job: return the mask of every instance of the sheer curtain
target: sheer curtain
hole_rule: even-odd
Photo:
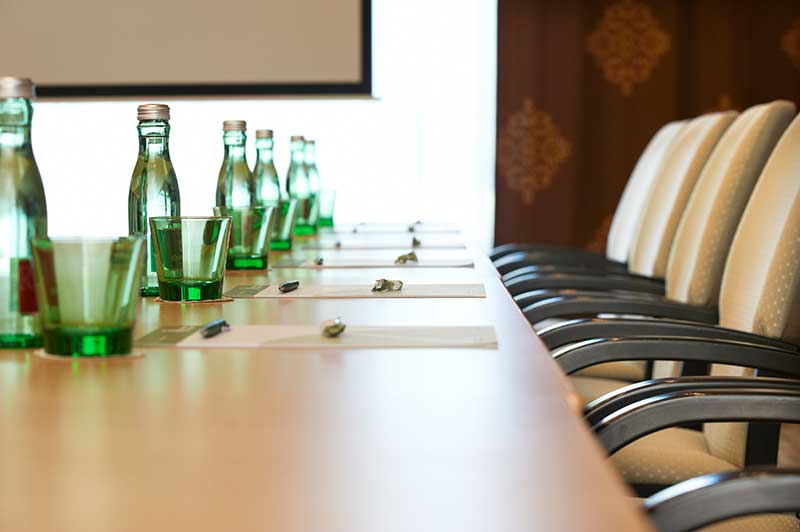
[[[147,102],[169,103],[172,111],[171,153],[181,189],[182,213],[187,215],[210,214],[222,151],[221,124],[224,119],[243,119],[248,121],[251,165],[254,160],[253,135],[256,127],[276,130],[276,163],[282,176],[288,163],[288,137],[296,132],[318,140],[318,164],[324,182],[337,189],[337,220],[343,222],[378,220],[407,222],[411,220],[455,221],[466,227],[479,242],[488,247],[493,229],[497,0],[404,1],[373,0],[373,47],[374,99],[179,99],[153,98],[118,101],[44,101],[36,103],[33,143],[47,193],[50,235],[111,235],[127,233],[127,198],[130,176],[137,154],[136,105]]]

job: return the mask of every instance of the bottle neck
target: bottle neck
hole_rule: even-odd
[[[304,151],[304,159],[306,164],[311,165],[315,165],[316,161],[316,152],[314,144],[306,144]]]
[[[245,159],[246,133],[242,131],[225,131],[223,137],[225,152],[225,157],[228,157],[240,159]]]
[[[305,162],[305,158],[304,141],[295,141],[291,143],[291,157],[292,163],[297,163],[301,164]]]
[[[168,122],[159,120],[148,120],[146,121],[140,121],[137,128],[139,133],[139,149],[140,153],[146,152],[151,155],[160,155],[165,157],[169,157],[168,143],[170,127]]]
[[[0,99],[0,147],[14,149],[30,149],[31,135],[31,123],[33,111],[31,101],[24,98],[9,98],[5,99]]]
[[[272,139],[256,139],[257,158],[257,162],[270,164],[273,160],[273,147],[274,143]]]

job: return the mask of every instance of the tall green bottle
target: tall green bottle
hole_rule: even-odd
[[[297,199],[297,205],[298,215],[294,231],[295,235],[311,235],[316,233],[312,211],[314,198],[312,193],[305,163],[305,142],[302,136],[296,135],[291,137],[291,160],[286,179],[287,192],[291,198]]]
[[[33,347],[43,345],[37,313],[38,309],[35,291],[30,239],[47,237],[46,202],[41,177],[32,151],[31,140],[32,100],[35,87],[30,79],[0,77],[0,347],[9,348]]]
[[[232,120],[223,122],[224,158],[219,172],[216,195],[216,205],[220,207],[246,207],[257,206],[257,194],[254,180],[246,160],[246,121]]]
[[[257,159],[253,172],[253,176],[255,183],[256,197],[256,201],[258,205],[269,204],[279,205],[283,195],[278,175],[274,165],[273,154],[274,143],[272,130],[256,130],[256,141]]]
[[[316,145],[315,140],[305,139],[304,154],[304,162],[306,167],[312,199],[312,203],[310,215],[310,222],[316,228],[318,224],[320,211],[320,202],[321,182],[319,173],[316,162]]]
[[[148,225],[148,218],[162,216],[180,216],[180,194],[176,176],[169,154],[170,111],[168,105],[156,104],[139,105],[137,112],[138,120],[139,152],[131,180],[128,202],[128,222],[130,235],[146,236],[147,240],[145,249],[140,292],[142,296],[155,296],[159,294],[156,272],[154,248]]]

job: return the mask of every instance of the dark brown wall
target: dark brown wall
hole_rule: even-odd
[[[531,241],[571,244],[603,250],[611,216],[634,164],[651,136],[666,122],[719,109],[740,108],[783,97],[800,103],[800,0],[613,0],[599,1],[557,0],[499,0],[497,174],[495,243]]]

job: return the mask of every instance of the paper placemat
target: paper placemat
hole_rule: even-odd
[[[230,329],[211,338],[203,338],[199,330],[201,326],[192,326],[190,332],[186,326],[161,328],[136,341],[137,346],[170,346],[193,349],[218,348],[224,349],[239,348],[322,349],[383,348],[497,348],[497,340],[494,328],[490,326],[393,326],[367,326],[349,325],[341,336],[332,339],[322,336],[320,326],[312,325],[234,325]]]
[[[292,292],[284,293],[279,292],[277,285],[240,285],[226,292],[226,296],[235,298],[300,299],[310,298],[319,299],[347,299],[366,298],[370,299],[403,298],[485,298],[485,290],[483,284],[405,284],[400,291],[382,292],[372,292],[372,285],[363,284],[357,285],[325,285],[301,283],[300,287]]]
[[[395,233],[403,232],[408,233],[456,233],[460,232],[459,228],[453,224],[443,223],[413,223],[405,224],[399,223],[395,224],[381,223],[364,223],[360,224],[338,225],[334,226],[333,232],[338,233],[370,233],[374,232]]]
[[[474,267],[473,261],[469,259],[430,259],[417,262],[408,262],[401,264],[397,264],[391,259],[367,259],[331,257],[323,257],[323,265],[317,265],[313,259],[298,259],[284,258],[273,264],[274,269],[285,268],[304,268],[313,269],[336,268],[421,268]]]
[[[298,249],[315,250],[372,250],[395,249],[465,249],[466,247],[463,243],[452,241],[423,241],[417,246],[412,246],[412,242],[409,238],[408,240],[382,241],[355,241],[351,240],[345,241],[338,241],[338,246],[336,240],[330,241],[320,241],[303,243]]]

